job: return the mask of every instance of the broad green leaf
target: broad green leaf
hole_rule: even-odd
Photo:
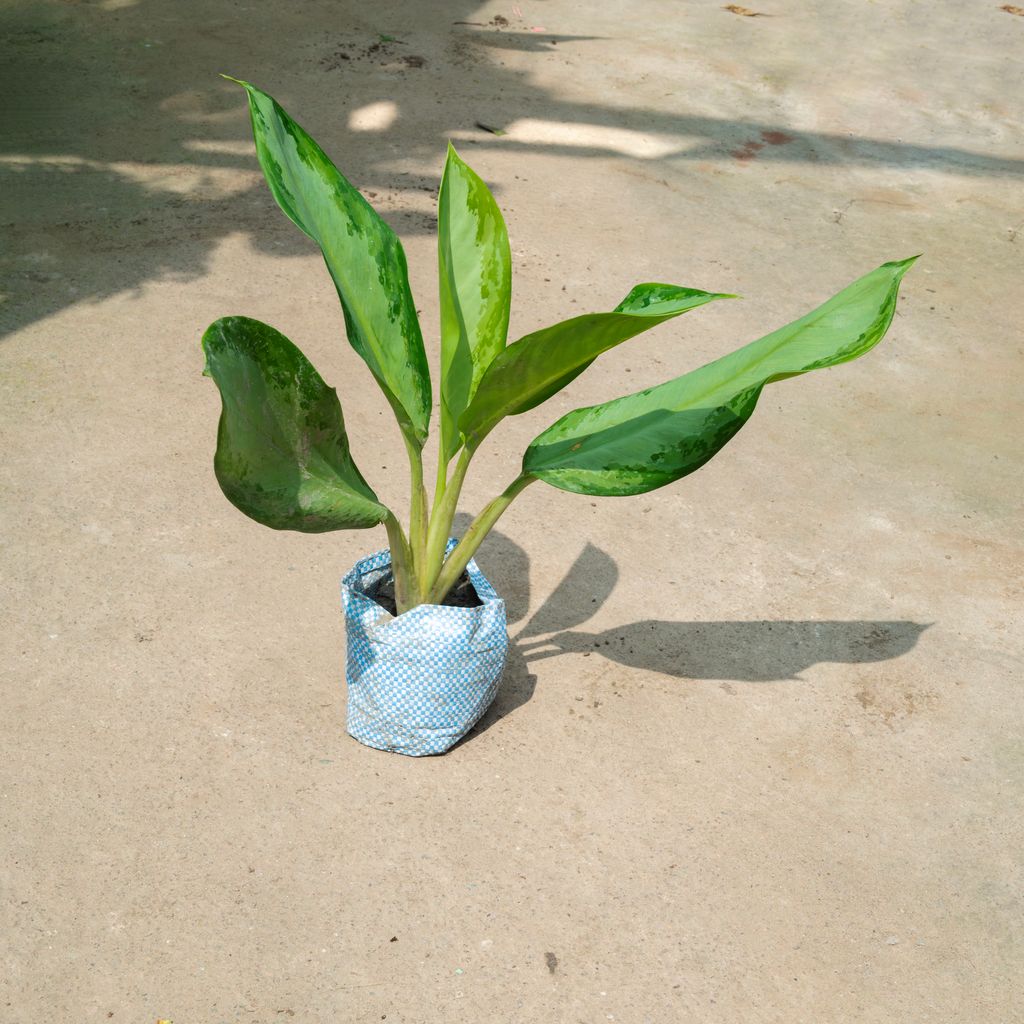
[[[652,283],[637,285],[613,312],[582,315],[528,335],[504,349],[485,371],[472,401],[460,419],[459,426],[471,446],[477,445],[502,418],[528,411],[556,393],[583,372],[598,355],[650,328],[715,299],[734,297],[670,285]]]
[[[697,470],[714,456],[740,429],[752,413],[765,384],[855,359],[876,345],[885,334],[894,314],[900,280],[917,257],[885,264],[861,278],[806,316],[736,351],[665,384],[605,403],[568,413],[532,441],[523,459],[524,472],[564,490],[591,495],[632,495],[658,488]]]
[[[474,394],[485,370],[506,345],[511,289],[511,258],[507,232],[502,215],[485,183],[462,161],[450,143],[439,195],[438,216],[438,248],[441,320],[441,457],[446,464],[461,446],[458,422]]]
[[[247,91],[257,155],[273,195],[286,215],[319,245],[340,297],[350,343],[368,365],[393,409],[406,436],[421,447],[427,436],[431,406],[430,378],[421,333],[408,280],[406,258],[399,239],[361,195],[336,168],[316,142],[272,98],[246,82],[239,82]]]
[[[236,508],[268,527],[312,533],[373,527],[389,514],[362,477],[351,457],[341,407],[335,390],[328,387],[298,348],[272,327],[245,317],[225,317],[213,323],[203,335],[206,369],[220,390],[222,405],[214,470],[223,492]]]

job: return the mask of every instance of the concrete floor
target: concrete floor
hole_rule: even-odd
[[[991,3],[756,0],[759,18],[693,0],[417,4],[208,0],[8,0],[3,6],[2,260],[3,726],[0,1019],[6,1024],[360,1022],[918,1022],[992,1024],[1024,1020],[1021,537],[1022,18]],[[385,545],[384,533],[278,534],[249,522],[223,500],[211,470],[219,398],[201,373],[200,330],[220,314],[252,314],[289,333],[340,391],[359,464],[384,499],[404,508],[404,453],[383,401],[343,337],[339,308],[317,253],[275,208],[257,169],[241,94],[216,72],[246,77],[277,95],[379,206],[404,238],[431,353],[436,356],[434,197],[447,137],[493,186],[509,222],[516,271],[513,336],[580,311],[608,309],[637,281],[662,280],[746,296],[698,311],[604,357],[560,398],[496,431],[465,492],[472,512],[513,478],[525,443],[563,411],[666,379],[796,317],[880,262],[920,252],[888,339],[862,362],[771,387],[749,427],[701,474],[642,498],[590,501],[535,484],[510,510],[479,560],[508,601],[515,647],[497,705],[469,739],[443,759],[412,760],[363,748],[345,736],[338,578],[361,555]]]

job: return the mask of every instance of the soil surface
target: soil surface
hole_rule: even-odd
[[[478,607],[483,604],[465,571],[441,604],[446,607]],[[366,594],[393,616],[397,615],[397,605],[395,599],[394,578],[390,577],[381,582],[371,591]]]

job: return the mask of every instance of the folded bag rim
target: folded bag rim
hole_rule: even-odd
[[[459,625],[472,632],[463,639],[471,645],[471,653],[481,653],[507,644],[507,634],[504,629],[498,630],[499,639],[479,647],[472,636],[491,623],[495,614],[504,610],[504,603],[473,558],[466,566],[466,572],[482,604],[478,606],[467,607],[427,604],[419,605],[395,617],[359,588],[360,581],[370,573],[388,569],[391,564],[390,549],[384,549],[359,560],[342,579],[342,594],[347,628],[354,627],[364,633],[372,643],[380,643],[399,648],[412,648],[436,644],[436,620],[442,615],[450,625]],[[423,636],[410,635],[410,627],[422,626]],[[446,547],[447,555],[459,541],[450,537]],[[376,617],[372,623],[366,624],[362,617],[372,612]],[[398,636],[393,628],[400,623],[402,627]]]

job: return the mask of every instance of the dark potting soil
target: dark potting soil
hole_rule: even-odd
[[[463,573],[442,604],[448,607],[478,607],[483,603],[480,599],[467,574]],[[395,599],[394,581],[391,576],[382,581],[371,591],[366,595],[386,610],[393,616],[397,616],[397,607]]]

